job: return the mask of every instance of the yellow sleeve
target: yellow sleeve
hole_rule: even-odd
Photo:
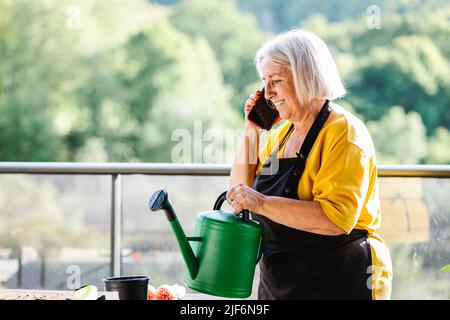
[[[328,218],[339,227],[349,234],[355,226],[358,220],[364,204],[369,185],[370,163],[362,150],[350,142],[345,141],[334,146],[330,152],[323,157],[323,161],[316,177],[313,187],[313,191],[314,201],[318,201]]]

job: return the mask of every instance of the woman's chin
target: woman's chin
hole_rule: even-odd
[[[289,114],[284,110],[280,109],[279,111],[277,108],[277,110],[279,113],[280,118],[284,120],[287,120],[289,118]]]

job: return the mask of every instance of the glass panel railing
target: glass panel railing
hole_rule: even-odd
[[[157,287],[162,284],[182,284],[187,269],[184,263],[175,237],[163,211],[151,212],[148,208],[149,196],[158,189],[165,189],[168,193],[175,212],[187,236],[194,235],[195,221],[197,213],[211,210],[217,197],[228,188],[228,177],[206,176],[151,176],[133,175],[123,177],[123,231],[122,235],[123,253],[123,274],[131,274],[142,273],[151,276],[150,283]],[[232,210],[225,203],[222,208]]]
[[[380,232],[389,245],[393,264],[394,273],[392,299],[450,299],[450,273],[439,270],[450,263],[450,208],[448,204],[450,193],[450,179],[416,178],[394,178],[380,178],[380,190],[382,202],[382,227]]]
[[[381,234],[390,247],[394,270],[392,299],[449,299],[450,283],[447,281],[449,274],[439,269],[450,263],[450,253],[448,245],[450,234],[450,208],[446,204],[446,198],[450,193],[450,179],[381,177],[380,182],[380,190],[383,216]],[[179,283],[183,281],[186,269],[179,250],[164,214],[152,213],[146,208],[149,195],[158,188],[164,188],[168,191],[177,214],[187,234],[192,234],[196,213],[210,209],[216,198],[227,186],[228,177],[151,176],[132,176],[124,178],[124,220],[123,243],[130,256],[124,258],[129,271],[132,264],[144,273],[151,275],[154,284],[171,283]],[[258,269],[255,274],[255,285],[259,276]],[[255,290],[250,298],[257,298]]]
[[[111,198],[112,194],[111,173],[107,170],[126,170],[121,168],[104,168],[99,166],[88,170],[103,170],[99,172],[78,172],[79,168],[70,168],[71,172],[50,172],[51,168],[33,168],[47,171],[24,174],[17,172],[28,168],[19,168],[13,173],[1,172],[0,179],[0,288],[15,288],[72,289],[79,285],[90,283],[102,288],[101,279],[111,274]],[[426,168],[422,168],[419,177],[410,176],[400,177],[392,176],[393,171],[386,171],[379,179],[383,214],[381,234],[389,245],[394,267],[392,299],[450,299],[449,273],[441,270],[443,266],[450,264],[450,208],[447,204],[447,199],[450,194],[450,181],[447,167],[446,175],[440,178],[426,178]],[[127,167],[126,172],[113,172],[122,176],[121,201],[122,209],[122,238],[116,242],[122,245],[122,263],[121,274],[147,274],[151,276],[150,282],[156,286],[165,283],[183,283],[186,268],[168,222],[162,212],[152,213],[147,208],[149,195],[159,188],[165,188],[170,195],[174,208],[188,236],[194,232],[194,220],[198,212],[211,210],[217,196],[228,187],[228,177],[221,171],[208,175],[190,175],[190,170],[174,173],[164,166],[164,173],[153,172],[147,173],[147,166],[134,173],[135,168]],[[259,272],[256,268],[254,287],[258,284]],[[255,289],[251,298],[257,297]],[[209,169],[201,168],[206,174]],[[224,209],[231,209],[225,203]]]
[[[72,290],[86,283],[102,286],[101,279],[108,275],[110,270],[110,210],[111,178],[107,176],[0,174],[0,287],[9,288]]]

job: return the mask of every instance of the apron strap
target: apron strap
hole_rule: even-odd
[[[306,160],[316,140],[319,133],[326,121],[328,117],[331,112],[331,108],[329,105],[329,100],[326,100],[322,108],[310,129],[307,134],[299,152],[295,154],[297,154],[297,158],[295,164],[292,169],[289,179],[283,191],[284,196],[292,198],[293,197],[297,198],[297,190],[299,182],[304,170],[305,166]]]
[[[284,145],[286,142],[289,135],[293,130],[295,125],[291,124],[287,132],[284,136],[283,139],[277,147],[271,154],[269,158],[269,159],[273,159],[273,157],[277,157],[277,155],[279,151]]]
[[[295,125],[291,124],[281,143],[279,145],[277,149],[276,148],[276,152],[277,154],[279,150],[283,147],[286,142],[289,135],[293,130]]]

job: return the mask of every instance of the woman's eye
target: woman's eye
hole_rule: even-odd
[[[280,83],[282,81],[280,80],[273,80],[273,83],[276,84]]]

